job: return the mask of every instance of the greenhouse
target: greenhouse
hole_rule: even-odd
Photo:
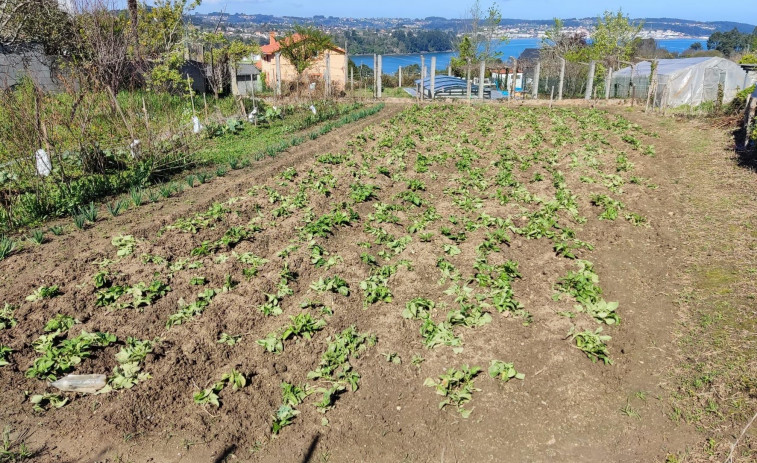
[[[722,90],[722,103],[728,103],[733,99],[738,91],[744,88],[747,83],[746,73],[739,65],[727,59],[715,57],[700,57],[694,58],[657,60],[657,86],[651,90],[654,106],[675,107],[685,105],[695,106],[703,103],[717,101]],[[611,97],[622,98],[642,98],[648,94],[652,79],[652,62],[644,61],[622,69],[612,75]]]

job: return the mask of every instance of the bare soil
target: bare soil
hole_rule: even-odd
[[[0,303],[16,304],[17,327],[0,331],[0,343],[11,347],[10,365],[0,367],[0,423],[24,435],[35,461],[143,461],[166,462],[243,461],[658,461],[700,445],[707,433],[688,420],[671,421],[671,395],[679,386],[675,372],[686,359],[678,334],[689,313],[679,300],[689,281],[686,276],[699,252],[689,231],[702,219],[690,204],[701,199],[691,169],[701,168],[702,157],[686,156],[703,137],[719,150],[729,142],[723,131],[617,108],[602,113],[586,108],[517,108],[455,105],[423,107],[388,105],[382,112],[286,152],[160,202],[133,209],[0,262]],[[27,395],[56,391],[43,381],[23,375],[39,354],[32,347],[47,321],[60,312],[82,321],[68,332],[69,339],[84,330],[113,333],[120,341],[83,360],[74,373],[110,373],[117,364],[114,356],[128,337],[160,340],[143,364],[150,377],[131,388],[100,395],[64,394],[71,401],[62,408],[34,413]],[[427,349],[419,332],[421,322],[400,316],[407,302],[421,296],[438,304],[430,316],[438,324],[458,305],[436,263],[443,256],[460,271],[460,282],[485,295],[474,279],[478,248],[493,228],[474,224],[485,215],[509,220],[509,242],[487,255],[491,265],[515,260],[522,275],[511,284],[516,299],[530,314],[530,323],[519,314],[488,309],[492,323],[472,328],[458,326],[453,330],[462,340],[462,353],[447,345]],[[603,326],[613,364],[592,363],[568,334],[601,326],[587,313],[577,313],[569,295],[555,300],[555,284],[578,264],[556,253],[552,238],[529,239],[513,230],[528,226],[527,216],[555,197],[552,172],[558,170],[577,201],[579,220],[563,209],[552,232],[559,236],[567,227],[594,249],[575,249],[576,257],[593,262],[605,300],[619,302],[620,325]],[[301,413],[275,437],[271,432],[272,417],[281,404],[281,381],[328,387],[328,382],[308,379],[334,335],[349,327],[377,336],[376,344],[348,361],[360,377],[358,390],[345,390],[324,414],[313,405],[321,396],[315,393],[295,408]],[[170,293],[138,310],[97,307],[92,278],[105,258],[119,285],[160,280],[171,285]],[[285,339],[282,354],[267,353],[255,341],[274,331],[281,333],[304,299],[318,299],[333,310],[333,316],[306,309],[328,323],[310,339]],[[439,409],[442,398],[423,382],[466,364],[481,366],[466,419],[451,406]],[[343,203],[360,217],[315,241],[342,260],[328,270],[312,265],[307,241],[298,230],[308,221],[340,209]],[[411,270],[400,266],[387,281],[393,300],[366,305],[360,285],[373,271],[360,254],[371,253],[383,265],[411,261]],[[202,314],[167,330],[167,318],[204,288],[220,288],[229,274],[238,285],[216,296]],[[233,368],[247,376],[246,388],[220,391],[220,407],[194,404],[193,394],[215,382]],[[496,180],[500,160],[511,161],[513,178],[540,201],[498,200]],[[223,201],[231,211],[195,234],[164,228]],[[190,255],[202,242],[219,240],[229,228],[255,224],[262,229],[230,249],[223,247],[206,256]],[[284,262],[297,277],[288,284],[294,293],[281,298],[282,316],[266,316],[257,309],[277,287]],[[525,379],[501,383],[485,373],[493,359],[512,362]],[[625,204],[617,220],[599,220],[602,209],[590,203],[592,194],[605,194]],[[311,283],[336,274],[349,283],[350,296],[310,289]],[[365,227],[379,227],[395,237],[412,236],[409,244],[396,255]],[[250,252],[268,260],[256,276],[247,280],[235,255]],[[411,178],[425,182],[420,208],[397,199]],[[139,240],[134,254],[119,259],[110,240],[123,233]],[[290,207],[288,216],[272,214],[302,186],[308,197],[304,208]],[[356,204],[351,198],[351,184],[377,185],[376,198]],[[36,302],[24,301],[37,287],[58,284],[63,295]],[[419,232],[409,233],[408,228],[431,205],[441,217]],[[172,271],[163,263],[145,262],[142,255],[160,256],[172,265],[186,258],[203,266]],[[397,204],[398,223],[379,222],[376,203]],[[442,227],[467,234],[455,256],[443,251],[454,242],[442,234]],[[314,189],[313,180],[324,177],[325,169],[337,180],[328,197]],[[236,346],[216,342],[222,332],[244,336]],[[317,159],[327,153],[346,156],[343,162],[329,166]],[[623,216],[631,211],[645,217],[646,223],[637,227]],[[417,167],[418,156],[432,159],[426,173]],[[617,170],[621,151],[634,167]],[[290,166],[298,173],[290,182],[279,177]],[[207,287],[189,285],[193,276],[205,276]],[[609,176],[619,176],[624,184],[608,189]],[[300,246],[284,258],[277,254],[291,244]],[[402,363],[386,361],[394,353]],[[623,135],[638,141],[638,150]]]

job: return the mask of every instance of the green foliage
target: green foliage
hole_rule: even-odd
[[[29,294],[26,298],[27,301],[32,302],[38,301],[44,299],[50,299],[57,296],[61,294],[58,285],[53,285],[51,286],[41,286],[30,295]]]
[[[595,302],[587,302],[582,306],[576,306],[575,308],[578,313],[584,310],[595,319],[598,323],[604,323],[608,325],[614,325],[620,323],[620,318],[616,311],[618,307],[618,302],[607,302],[601,298]]]
[[[14,312],[17,306],[11,305],[5,302],[2,309],[0,309],[0,330],[9,329],[14,327],[17,325],[17,321],[14,317]]]
[[[33,395],[30,397],[30,401],[33,405],[33,410],[37,412],[43,412],[47,410],[51,407],[56,408],[60,408],[64,406],[68,403],[69,399],[57,394],[48,393],[40,395]]]
[[[307,384],[299,386],[291,384],[283,381],[280,386],[282,394],[282,400],[283,404],[293,407],[302,403],[309,393]]]
[[[369,347],[376,343],[376,337],[367,333],[358,333],[354,325],[327,339],[329,343],[326,350],[323,354],[318,368],[308,373],[308,379],[320,379],[332,381],[345,381],[351,385],[352,390],[356,390],[359,375],[351,370],[349,359],[353,357],[357,358]]]
[[[325,278],[321,278],[317,281],[311,284],[310,288],[320,293],[328,291],[340,294],[344,296],[349,296],[350,292],[349,287],[346,281],[337,275]]]
[[[110,334],[97,332],[91,333],[84,331],[77,337],[56,342],[56,338],[63,333],[55,330],[51,335],[43,336],[35,342],[34,348],[43,355],[34,360],[33,364],[25,373],[26,377],[41,379],[47,379],[54,381],[58,376],[69,372],[85,358],[89,357],[93,348],[100,347],[105,347],[117,341],[115,336]]]
[[[169,329],[173,326],[182,324],[201,314],[210,304],[212,300],[216,295],[218,291],[211,289],[207,289],[200,293],[199,293],[195,301],[189,304],[188,304],[182,299],[179,300],[179,311],[169,316],[169,318],[166,323],[166,328]]]
[[[611,364],[613,363],[609,356],[609,351],[607,350],[606,341],[610,341],[611,337],[607,335],[601,335],[602,328],[598,328],[593,332],[589,331],[585,331],[578,333],[572,333],[572,338],[575,342],[576,347],[581,350],[594,362],[600,360],[604,362],[604,364]]]
[[[306,339],[311,339],[312,335],[326,326],[326,321],[322,319],[314,320],[309,313],[301,313],[294,316],[290,317],[291,322],[289,326],[287,326],[281,336],[281,340],[286,340],[292,337],[303,337]]]
[[[415,298],[406,303],[406,307],[402,313],[403,318],[420,320],[429,318],[431,312],[435,306],[434,302],[428,299],[422,298]]]
[[[242,335],[230,335],[224,331],[216,342],[220,344],[225,344],[229,346],[233,346],[240,342]]]
[[[120,235],[113,238],[111,244],[117,248],[117,257],[124,257],[130,255],[134,252],[137,242],[135,238],[131,235]]]
[[[375,193],[379,188],[374,185],[358,183],[350,184],[351,192],[350,197],[355,203],[359,203],[367,201],[376,198]]]
[[[39,245],[43,244],[45,240],[45,238],[44,231],[40,229],[35,229],[37,230],[33,230],[29,238],[34,244]]]
[[[556,285],[557,290],[568,294],[575,298],[578,302],[584,305],[598,302],[602,294],[602,290],[598,285],[599,281],[599,277],[593,270],[593,263],[583,260],[577,260],[578,267],[578,271],[571,271],[564,277],[560,279]]]
[[[272,424],[271,431],[273,435],[277,435],[284,427],[292,423],[293,419],[301,412],[285,404],[280,406],[275,415]]]
[[[0,367],[4,366],[9,365],[9,361],[8,359],[10,355],[13,351],[10,347],[0,344]]]
[[[0,235],[0,261],[1,261],[10,256],[16,249],[16,242],[12,239],[8,237]]]
[[[475,388],[474,383],[474,378],[480,373],[481,368],[476,366],[470,367],[464,364],[461,369],[451,368],[447,369],[445,374],[440,375],[438,382],[431,378],[427,378],[424,382],[424,386],[435,388],[437,394],[441,395],[446,398],[440,402],[438,407],[441,409],[448,405],[455,406],[463,418],[468,418],[473,409],[465,409],[463,406],[471,400],[474,392],[480,390]]]
[[[490,377],[499,379],[503,382],[507,382],[513,378],[521,380],[525,379],[525,374],[516,371],[513,363],[508,363],[497,360],[492,360],[489,367],[488,372]]]

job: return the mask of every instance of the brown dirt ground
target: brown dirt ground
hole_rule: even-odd
[[[697,138],[687,136],[692,128],[707,135],[716,151],[729,141],[723,132],[690,122],[677,123],[619,108],[611,109],[609,119],[621,114],[642,126],[637,138],[655,147],[656,157],[645,157],[610,132],[601,156],[606,172],[612,172],[618,148],[624,150],[635,165],[632,174],[648,179],[640,185],[625,184],[621,195],[608,192],[604,185],[578,182],[580,172],[568,169],[565,154],[582,149],[580,140],[555,148],[548,139],[539,149],[561,153],[559,167],[578,200],[585,224],[566,223],[577,230],[577,238],[596,245],[593,251],[579,251],[579,257],[593,261],[606,299],[620,302],[621,325],[605,328],[614,365],[593,364],[565,338],[573,323],[583,330],[598,327],[585,313],[572,320],[556,314],[574,306],[566,297],[554,302],[552,285],[576,264],[555,254],[548,239],[530,240],[511,234],[512,243],[490,257],[497,263],[515,259],[524,278],[513,282],[515,296],[533,316],[533,324],[492,311],[492,323],[474,329],[455,328],[464,341],[464,352],[456,354],[448,347],[424,348],[416,322],[399,316],[407,301],[420,295],[454,307],[453,297],[443,294],[436,262],[448,240],[437,232],[450,214],[467,215],[445,197],[444,190],[459,186],[454,160],[432,165],[430,174],[415,175],[412,167],[418,154],[452,153],[469,136],[482,142],[468,147],[483,157],[474,164],[487,170],[496,150],[510,144],[518,153],[532,153],[524,137],[531,129],[514,126],[507,137],[509,118],[493,118],[494,133],[478,132],[479,107],[441,107],[429,133],[419,134],[409,118],[394,119],[406,106],[389,105],[382,112],[244,170],[232,172],[171,199],[144,206],[0,262],[0,301],[19,305],[17,327],[0,332],[0,343],[13,347],[10,366],[0,368],[0,423],[24,432],[37,461],[152,461],[156,462],[235,461],[663,461],[668,454],[698,445],[704,435],[691,424],[671,421],[669,395],[676,387],[673,371],[681,361],[681,347],[674,335],[686,315],[676,299],[687,283],[683,276],[696,252],[683,239],[696,213],[689,207],[696,187],[688,173],[703,159],[683,155],[694,150]],[[295,240],[305,212],[272,221],[267,193],[245,194],[253,187],[267,186],[286,196],[296,190],[276,175],[294,165],[300,182],[311,168],[319,172],[325,166],[314,159],[322,153],[356,153],[357,164],[330,166],[338,183],[330,197],[307,191],[315,218],[349,197],[352,170],[360,168],[360,153],[368,153],[394,171],[401,170],[390,151],[407,136],[416,144],[407,150],[407,176],[422,178],[428,187],[420,196],[433,200],[442,219],[428,227],[435,234],[429,243],[414,239],[398,257],[413,261],[412,271],[401,268],[389,281],[394,301],[363,307],[363,293],[357,285],[370,274],[359,253],[377,254],[379,246],[366,250],[356,244],[374,239],[363,228],[376,200],[353,206],[362,219],[318,243],[344,260],[327,271],[312,266],[305,245],[285,260],[299,276],[290,285],[296,294],[283,299],[284,316],[265,317],[255,308],[274,290],[283,261],[276,253]],[[57,410],[34,414],[25,394],[45,392],[45,383],[22,375],[36,356],[30,345],[54,313],[71,314],[83,322],[70,331],[108,331],[120,338],[163,339],[144,365],[152,377],[131,389],[97,396],[70,395],[72,402]],[[116,259],[111,237],[127,233],[140,240],[134,255],[112,264],[121,283],[149,282],[157,271],[165,282],[168,271],[160,265],[141,263],[141,253],[157,254],[175,263],[204,240],[216,240],[230,226],[246,224],[261,210],[263,231],[236,246],[236,253],[253,252],[270,260],[255,279],[246,281],[235,258],[216,264],[212,255],[201,259],[203,268],[174,272],[169,295],[142,310],[108,310],[95,306],[91,279],[101,259]],[[280,381],[305,383],[307,372],[316,368],[329,336],[351,325],[376,335],[379,342],[351,364],[361,377],[358,391],[344,393],[324,416],[315,409],[312,397],[298,408],[302,413],[274,439],[270,434],[271,416],[281,403]],[[438,409],[439,396],[422,382],[462,363],[486,368],[491,359],[511,361],[527,378],[500,384],[483,373],[476,378],[471,417],[463,420],[452,408]],[[335,310],[325,329],[308,341],[286,340],[283,354],[267,354],[254,341],[283,326],[305,297],[318,297]],[[175,312],[179,299],[193,300],[198,288],[187,284],[192,275],[206,276],[213,288],[219,287],[228,273],[241,283],[233,291],[218,295],[204,313],[188,323],[165,330],[165,319]],[[193,234],[159,230],[168,225],[236,195],[242,198],[216,226]],[[191,394],[217,380],[233,367],[250,378],[242,391],[223,390],[219,409],[194,405]],[[598,209],[589,203],[590,193],[606,193],[647,218],[649,226],[635,227],[621,217],[614,221],[597,220]],[[519,169],[516,162],[515,175],[533,194],[554,195],[549,174],[542,168]],[[486,229],[469,232],[459,255],[448,258],[468,277]],[[320,277],[337,274],[349,282],[351,295],[316,294],[307,286]],[[110,372],[118,346],[97,351],[77,368],[76,373]],[[363,181],[380,186],[379,199],[388,203],[406,184],[379,175]],[[479,212],[512,217],[518,226],[524,206],[487,201]],[[60,284],[63,296],[35,303],[24,302],[24,297],[43,284]],[[416,212],[413,207],[399,213],[401,225],[381,224],[399,238]],[[232,348],[215,343],[221,332],[246,335]],[[399,354],[401,366],[385,361],[384,353]],[[548,128],[548,112],[540,111],[536,118]],[[416,353],[426,359],[419,367],[409,362]],[[538,169],[545,181],[528,183]],[[641,418],[620,413],[630,405]],[[445,313],[437,309],[433,319],[441,322]],[[574,135],[581,131],[569,120]]]

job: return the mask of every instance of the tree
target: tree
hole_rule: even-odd
[[[554,60],[559,57],[562,57],[572,61],[576,57],[581,55],[581,51],[588,46],[587,41],[587,35],[583,32],[577,32],[572,34],[565,32],[562,20],[554,18],[554,25],[545,31],[545,35],[541,43],[541,47],[544,58]]]
[[[132,38],[135,56],[136,56],[138,60],[140,56],[139,51],[138,19],[139,14],[138,7],[138,0],[128,0],[127,4],[130,18],[131,22],[131,30]]]
[[[71,54],[75,52],[76,45],[74,41],[74,21],[72,15],[73,11],[65,11],[59,7],[58,0],[0,0],[0,37],[3,43],[12,45],[23,42],[37,42],[42,44],[47,54],[56,55]]]
[[[330,36],[324,32],[312,26],[295,25],[294,29],[287,34],[280,42],[280,53],[284,57],[294,66],[298,76],[297,86],[299,90],[299,81],[302,80],[302,75],[305,70],[310,67],[323,51],[336,48]]]
[[[748,34],[743,34],[736,28],[734,28],[730,31],[724,32],[716,31],[710,36],[707,42],[707,46],[708,50],[717,50],[721,52],[726,56],[731,56],[734,52],[739,52],[746,49],[750,44],[752,36]]]
[[[642,23],[633,23],[630,18],[619,10],[616,14],[607,10],[598,18],[590,49],[589,58],[602,61],[606,65],[618,69],[622,67],[623,61],[628,61],[633,57],[634,43],[643,25]]]

